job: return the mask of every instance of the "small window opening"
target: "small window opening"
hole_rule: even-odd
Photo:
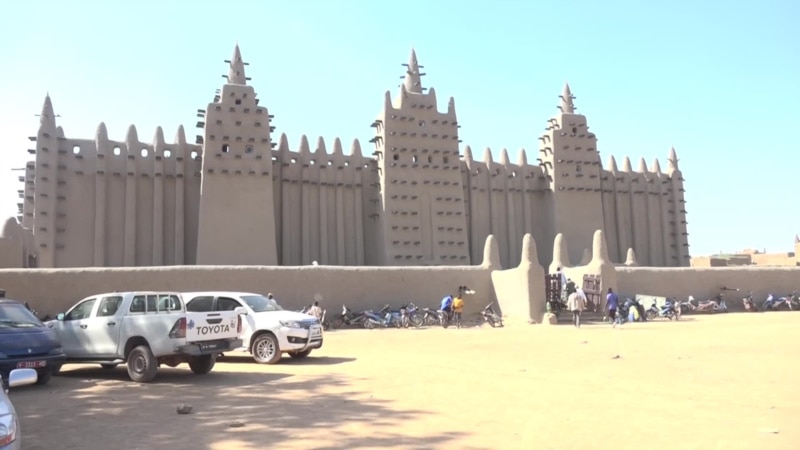
[[[449,162],[449,158],[448,156],[444,156],[443,159],[443,164],[448,164]]]
[[[122,155],[121,154],[121,150],[119,146],[117,146],[113,148],[113,155],[118,156]]]
[[[572,128],[572,133],[575,134],[577,133],[577,128],[575,127]]]
[[[425,121],[421,120],[418,122],[418,126],[420,127],[424,127],[426,125]]]
[[[309,161],[309,165],[316,165],[316,161],[312,159],[312,160]]]
[[[229,153],[230,149],[229,145],[227,144],[223,144],[221,148],[222,153]]]
[[[513,178],[515,178],[517,174],[516,171],[512,171],[511,176]]]
[[[245,153],[249,153],[247,154],[253,153],[253,146],[251,145],[247,145],[245,148]]]
[[[330,166],[334,165],[333,164],[333,161],[329,160],[328,162],[327,160],[327,165]]]
[[[290,162],[291,164],[295,164],[297,163],[297,159],[296,158],[292,158]]]
[[[398,154],[394,154],[393,156],[393,160],[396,161],[400,160],[399,159],[399,155]]]
[[[76,145],[73,148],[73,154],[77,155],[81,153],[81,150],[80,146]]]
[[[433,162],[433,158],[432,156],[428,156],[428,158],[427,159],[429,164],[432,164]]]
[[[241,105],[241,99],[236,99],[235,102],[236,105]]]
[[[415,155],[413,156],[412,157],[412,161],[414,164],[418,163],[418,157],[419,156]]]
[[[194,151],[193,150],[190,154],[190,158],[193,160],[196,160],[198,156],[198,152]]]
[[[577,165],[575,169],[576,169],[576,172],[580,173],[581,171],[581,166],[579,165]]]
[[[164,158],[171,158],[172,155],[171,150],[167,149],[165,149],[163,153]]]
[[[147,157],[149,153],[148,149],[144,148],[142,150],[141,148],[140,154],[142,158],[146,158]]]
[[[344,163],[344,167],[345,165],[346,167],[350,165],[349,161],[345,161]]]

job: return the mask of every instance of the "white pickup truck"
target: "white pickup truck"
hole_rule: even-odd
[[[207,374],[215,365],[217,354],[242,346],[243,321],[241,316],[248,314],[244,308],[211,312],[186,312],[181,294],[170,292],[117,292],[96,295],[83,299],[66,312],[57,315],[56,320],[46,323],[58,333],[66,358],[66,363],[99,363],[103,368],[112,369],[122,363],[126,363],[129,377],[135,382],[149,382],[155,378],[158,367],[162,364],[172,367],[187,361],[194,374]]]
[[[219,312],[245,308],[247,312],[243,336],[243,344],[239,351],[250,352],[256,362],[264,364],[274,364],[280,361],[283,353],[288,353],[291,357],[300,359],[308,356],[312,350],[321,348],[323,343],[323,333],[321,324],[316,317],[302,313],[283,309],[274,299],[258,294],[243,292],[193,292],[182,294],[187,306],[187,312],[205,312],[210,311]]]

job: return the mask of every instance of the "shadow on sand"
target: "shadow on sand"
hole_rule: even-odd
[[[158,377],[150,384],[131,383],[124,366],[109,370],[96,367],[66,368],[46,386],[35,386],[11,391],[11,395],[21,419],[26,449],[92,450],[113,448],[145,450],[156,449],[241,449],[288,448],[321,449],[348,448],[421,448],[448,447],[451,440],[460,437],[460,433],[437,432],[409,433],[410,424],[425,418],[425,411],[396,408],[357,387],[358,380],[329,374],[297,376],[288,373],[295,364],[339,364],[355,360],[351,358],[318,357],[305,360],[286,360],[275,366],[259,366],[249,358],[235,358],[233,366],[229,365],[202,376],[193,375],[186,366],[159,369]],[[182,404],[192,405],[192,415],[179,415],[175,409]],[[246,368],[240,362],[254,365]],[[253,371],[231,371],[240,368]]]
[[[350,357],[313,356],[302,359],[295,359],[288,356],[284,356],[277,365],[290,365],[295,366],[299,365],[320,366],[337,365],[356,361],[356,358]],[[235,355],[228,354],[218,359],[218,362],[224,363],[241,364],[257,364],[251,356]]]

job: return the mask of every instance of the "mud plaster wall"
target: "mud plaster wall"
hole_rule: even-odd
[[[477,313],[494,298],[491,282],[491,269],[483,266],[397,267],[344,267],[322,266],[294,267],[240,266],[172,266],[156,268],[26,269],[0,270],[0,288],[5,289],[9,298],[28,302],[42,314],[54,315],[67,309],[85,297],[106,292],[133,290],[160,290],[183,291],[206,290],[228,290],[273,293],[285,308],[295,310],[311,303],[317,293],[323,296],[321,303],[332,314],[340,313],[343,302],[355,311],[376,308],[388,303],[395,307],[412,300],[420,307],[437,307],[440,299],[461,285],[466,285],[475,290],[477,294],[466,299],[465,314]]]
[[[800,290],[800,267],[721,267],[699,268],[656,268],[634,267],[616,267],[618,290],[621,295],[630,296],[638,294],[675,297],[684,299],[691,295],[700,300],[715,296],[723,286],[741,289],[741,292],[724,292],[729,309],[742,310],[742,299],[750,290],[754,293],[756,301],[760,304],[768,294],[786,295],[795,290]]]

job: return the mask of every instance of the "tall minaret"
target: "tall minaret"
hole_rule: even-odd
[[[198,124],[204,128],[202,160],[202,173],[197,252],[197,265],[274,265],[278,264],[273,200],[271,124],[267,108],[259,106],[253,87],[247,85],[244,63],[237,43],[229,65],[229,72],[220,93],[205,111],[205,121]]]
[[[575,265],[581,260],[585,250],[592,250],[594,231],[604,228],[602,196],[600,185],[601,162],[596,147],[597,138],[589,131],[586,116],[576,113],[573,95],[568,84],[565,84],[560,99],[559,112],[549,120],[543,137],[540,141],[540,151],[543,161],[552,163],[552,171],[550,184],[553,194],[554,233],[562,233],[568,245],[569,261]]]
[[[679,168],[677,155],[674,146],[669,151],[666,174],[669,178],[668,190],[670,206],[669,213],[670,213],[669,222],[672,228],[671,232],[675,237],[672,246],[673,246],[672,261],[667,262],[670,266],[689,267],[691,259],[689,249],[687,226],[687,212],[685,208],[685,199],[684,178]]]
[[[376,134],[372,141],[376,146],[377,164],[381,181],[379,199],[380,211],[377,218],[380,232],[379,254],[374,258],[379,265],[462,265],[470,263],[462,179],[460,168],[458,126],[453,97],[449,99],[446,112],[438,112],[435,89],[424,89],[420,80],[423,75],[414,50],[412,49],[398,96],[392,101],[390,91],[385,93],[383,108],[374,124]]]
[[[40,124],[36,138],[36,162],[35,167],[33,231],[38,248],[38,266],[44,268],[54,268],[56,263],[55,256],[57,247],[56,236],[56,219],[61,211],[57,210],[56,193],[59,150],[58,131],[56,125],[54,109],[49,94],[45,98],[40,118]]]

